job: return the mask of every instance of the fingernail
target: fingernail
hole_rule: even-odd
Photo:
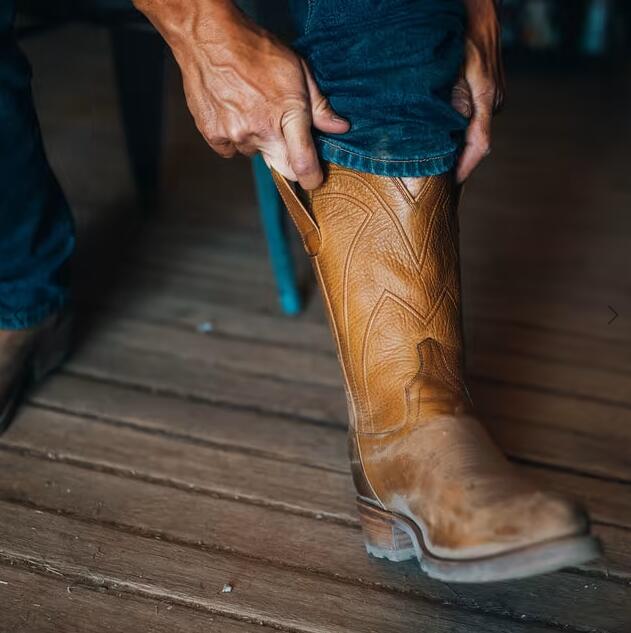
[[[339,116],[334,114],[333,116],[332,114],[332,118],[334,121],[346,124],[349,122],[347,120]]]

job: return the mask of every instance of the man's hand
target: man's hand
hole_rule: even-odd
[[[452,102],[455,108],[464,116],[471,119],[466,132],[465,145],[456,170],[456,178],[460,183],[467,179],[483,158],[491,152],[491,121],[493,113],[501,107],[504,97],[504,78],[500,45],[500,31],[495,0],[465,0],[468,16],[468,25],[465,46],[465,60],[463,70],[463,75],[454,88]]]
[[[261,152],[267,164],[291,180],[298,181],[304,189],[315,189],[322,181],[323,176],[311,133],[311,125],[327,133],[344,133],[350,128],[348,122],[336,115],[318,88],[305,62],[273,36],[256,25],[228,0],[134,0],[135,6],[146,15],[161,33],[171,48],[180,67],[188,106],[199,130],[212,148],[223,157],[230,158],[238,152],[248,156]]]

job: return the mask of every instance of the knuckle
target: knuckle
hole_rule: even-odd
[[[253,136],[263,139],[268,138],[273,135],[274,127],[272,122],[269,118],[260,121],[255,124],[253,128]]]
[[[242,145],[247,143],[249,139],[250,135],[245,131],[242,130],[235,132],[230,135],[231,141],[235,144]]]
[[[253,146],[249,145],[246,145],[242,146],[238,146],[237,148],[239,152],[240,153],[245,156],[251,157],[252,156],[257,152],[257,149]]]
[[[211,139],[209,143],[212,149],[220,156],[224,158],[232,158],[236,153],[236,149],[230,142],[225,139]]]
[[[224,137],[214,136],[207,136],[208,142],[214,147],[221,148],[225,146],[230,146],[230,141]]]
[[[234,143],[239,144],[243,144],[247,142],[249,138],[250,134],[248,129],[244,125],[240,124],[233,124],[228,127],[228,138]]]
[[[326,97],[322,96],[313,104],[314,111],[320,113],[328,113],[331,109],[330,105]]]
[[[294,100],[286,102],[280,120],[280,127],[283,128],[288,124],[308,119],[309,115],[309,110],[304,99]]]
[[[297,175],[302,176],[310,174],[314,169],[314,163],[310,156],[306,155],[298,155],[292,162],[292,166],[294,171]]]

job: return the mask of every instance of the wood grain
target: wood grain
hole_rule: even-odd
[[[320,519],[283,513],[265,506],[255,506],[228,499],[220,499],[100,472],[83,472],[75,466],[4,452],[0,452],[0,498],[17,501],[52,512],[57,511],[84,521],[98,522],[120,530],[201,548],[209,548],[269,561],[275,565],[310,570],[353,584],[420,596],[431,600],[520,619],[524,612],[533,618],[579,629],[587,616],[592,625],[607,630],[624,630],[629,621],[626,605],[631,587],[626,583],[631,555],[627,532],[603,526],[599,531],[608,548],[608,558],[591,568],[598,576],[567,572],[530,579],[486,585],[448,585],[432,580],[421,574],[415,564],[391,565],[364,555],[361,535],[357,526],[343,525]],[[621,605],[615,609],[601,610],[602,600]],[[577,611],[573,607],[578,596],[582,596],[584,609]],[[243,526],[257,526],[253,531]],[[172,510],[165,514],[164,506]]]
[[[34,392],[0,445],[0,630],[28,633],[102,631],[343,632],[625,633],[631,629],[631,322],[629,141],[628,75],[614,80],[570,74],[512,78],[510,108],[494,125],[494,155],[468,184],[461,216],[462,273],[468,369],[473,397],[492,433],[523,471],[587,502],[606,547],[606,558],[579,568],[510,583],[476,586],[438,583],[419,573],[416,564],[393,565],[365,556],[354,507],[345,447],[346,405],[321,303],[312,293],[301,317],[289,320],[280,314],[247,162],[216,160],[194,130],[182,96],[179,73],[168,72],[168,115],[160,209],[128,245],[123,243],[136,217],[119,128],[105,33],[73,26],[25,41],[35,65],[36,93],[50,157],[78,216],[80,254],[77,268],[92,316],[76,354],[63,371]],[[308,261],[297,249],[301,281],[313,291]],[[115,287],[105,283],[113,264],[120,265]],[[211,323],[211,333],[198,333],[197,325]],[[109,273],[95,276],[95,264]]]
[[[103,583],[96,577],[72,575],[39,567],[38,573],[29,570],[30,566],[21,567],[8,565],[5,558],[5,564],[0,564],[0,600],[2,604],[2,631],[8,633],[54,633],[77,631],[84,633],[137,633],[142,630],[157,633],[265,633],[274,630],[257,623],[248,623],[193,609],[168,601],[163,598],[152,599],[135,594],[125,593]]]
[[[356,586],[314,574],[283,568],[234,555],[164,542],[155,538],[132,535],[110,528],[0,502],[0,550],[3,556],[43,571],[52,569],[59,574],[79,580],[91,578],[100,585],[147,598],[167,600],[203,609],[224,616],[258,622],[283,629],[316,633],[362,633],[382,631],[385,627],[393,633],[402,633],[414,627],[428,628],[438,632],[468,633],[487,630],[489,620],[494,616],[456,609],[413,596],[396,595],[364,586]],[[511,621],[511,630],[517,633],[551,631],[551,626]],[[222,590],[227,583],[234,589],[227,593]]]

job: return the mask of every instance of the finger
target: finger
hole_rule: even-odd
[[[323,175],[311,133],[311,115],[306,109],[297,108],[287,112],[282,116],[281,125],[286,144],[289,163],[302,188],[306,190],[314,189],[320,185],[323,179]]]
[[[297,177],[289,163],[285,138],[281,137],[278,139],[270,140],[262,144],[260,148],[261,155],[269,168],[272,168],[289,180],[294,181],[298,181]]]
[[[259,150],[257,146],[250,142],[246,143],[239,143],[235,144],[236,150],[241,154],[248,157],[254,156]]]
[[[219,155],[224,158],[232,158],[237,154],[237,150],[234,144],[228,140],[214,140],[216,139],[210,140],[207,139],[209,146]]]
[[[466,132],[464,149],[460,157],[456,173],[456,180],[461,183],[465,181],[484,158],[489,155],[491,148],[491,125],[492,109],[487,105],[482,105],[475,108],[474,113]]]
[[[345,119],[339,116],[330,105],[328,100],[321,92],[306,63],[301,60],[306,83],[310,97],[312,121],[313,126],[322,131],[332,133],[344,133],[348,131],[350,127],[350,123]]]

